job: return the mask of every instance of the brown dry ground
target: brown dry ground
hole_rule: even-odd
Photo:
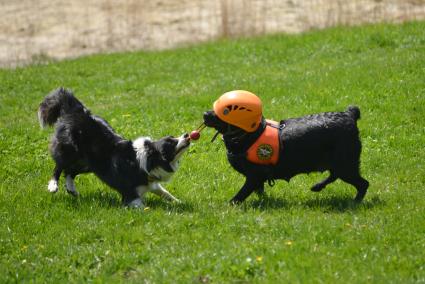
[[[246,0],[74,0],[70,1],[58,0],[0,0],[0,66],[10,67],[45,58],[57,59],[70,58],[94,53],[146,49],[164,49],[226,37],[246,36],[280,32],[295,33],[317,28],[323,28],[336,25],[350,25],[375,22],[399,22],[416,19],[420,20],[425,19],[425,0]]]

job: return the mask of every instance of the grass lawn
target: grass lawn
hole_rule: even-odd
[[[378,25],[348,28],[337,28],[298,35],[281,35],[208,43],[193,47],[161,52],[140,52],[90,56],[73,60],[0,71],[0,282],[62,283],[66,282],[203,283],[251,282],[260,283],[425,283],[425,21],[398,25]],[[356,189],[338,180],[320,193],[310,192],[309,188],[328,173],[296,176],[289,184],[279,180],[273,188],[266,187],[267,197],[261,200],[254,194],[242,206],[230,206],[228,202],[245,180],[227,164],[224,146],[221,141],[209,142],[215,132],[208,128],[184,157],[180,170],[165,187],[184,203],[176,205],[169,204],[152,195],[147,198],[148,210],[129,210],[121,207],[119,195],[91,175],[80,176],[75,181],[81,197],[75,198],[65,193],[63,178],[60,191],[52,196],[46,189],[54,165],[48,153],[48,142],[53,129],[41,130],[37,120],[37,108],[43,97],[58,86],[70,87],[88,108],[108,121],[122,135],[131,139],[141,136],[159,137],[170,134],[176,136],[196,128],[201,122],[203,113],[221,93],[234,89],[247,89],[259,95],[263,101],[265,117],[279,119],[326,111],[343,111],[351,103],[361,108],[360,132],[363,143],[362,173],[371,185],[363,203],[359,205],[352,204]]]

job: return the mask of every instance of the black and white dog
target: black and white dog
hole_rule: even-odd
[[[68,193],[78,196],[73,179],[79,174],[92,172],[104,182],[119,192],[122,197],[123,204],[130,207],[143,207],[143,200],[145,193],[151,192],[171,201],[179,201],[161,186],[160,182],[169,180],[179,166],[179,160],[190,144],[189,134],[185,134],[178,138],[169,136],[153,142],[149,137],[142,137],[133,141],[127,140],[118,135],[106,121],[99,117],[92,114],[68,89],[60,88],[47,95],[39,106],[38,117],[41,126],[56,125],[54,134],[51,140],[50,150],[52,157],[56,164],[52,177],[48,185],[48,190],[53,193],[58,190],[58,184],[61,173],[64,172],[66,179],[66,188]]]
[[[311,190],[316,192],[320,191],[338,178],[354,186],[357,190],[356,201],[360,202],[364,197],[369,185],[368,181],[361,177],[359,170],[361,149],[361,143],[356,121],[361,117],[359,107],[349,107],[345,112],[332,112],[316,114],[297,118],[292,118],[280,121],[279,143],[280,147],[279,161],[274,165],[261,165],[253,163],[247,160],[247,151],[263,132],[267,124],[263,117],[261,125],[255,132],[249,133],[223,121],[212,110],[204,113],[204,122],[206,126],[215,128],[219,133],[223,134],[223,138],[227,151],[227,158],[233,168],[246,177],[245,183],[230,203],[241,203],[254,191],[261,194],[264,190],[264,182],[272,183],[274,179],[283,179],[289,182],[292,177],[298,174],[318,171],[322,172],[327,170],[331,173],[327,178],[313,186]]]

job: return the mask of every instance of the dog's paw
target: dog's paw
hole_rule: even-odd
[[[172,203],[178,204],[182,204],[182,201],[176,198],[173,200],[172,199]]]
[[[79,192],[75,190],[68,190],[67,188],[67,193],[75,197],[78,197],[79,196]]]
[[[233,200],[230,200],[229,204],[233,206],[234,206],[238,205],[242,203],[241,201],[236,199],[231,199]]]
[[[76,189],[74,181],[70,176],[67,176],[66,181],[66,189],[69,194],[75,197],[79,196],[79,192]]]
[[[358,192],[354,200],[357,203],[361,203],[365,196],[367,191],[365,190],[363,191],[358,191]]]
[[[53,179],[49,181],[48,186],[48,191],[52,193],[56,193],[58,190],[58,182],[55,180]]]
[[[366,180],[362,179],[361,184],[358,188],[357,186],[357,194],[354,200],[356,201],[354,202],[360,203],[364,198],[367,192],[367,190],[369,186],[369,182]]]
[[[144,209],[144,205],[141,199],[139,198],[137,198],[128,203],[124,205],[127,208]]]

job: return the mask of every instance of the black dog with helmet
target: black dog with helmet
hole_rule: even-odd
[[[304,173],[330,171],[330,176],[315,185],[310,189],[316,192],[320,191],[338,178],[354,186],[358,192],[354,200],[358,202],[363,200],[370,182],[360,176],[360,165],[361,143],[356,121],[360,118],[360,111],[358,107],[350,105],[345,112],[329,112],[282,120],[277,122],[267,120],[263,117],[261,100],[255,95],[247,91],[237,90],[223,94],[214,104],[213,109],[204,113],[204,122],[207,127],[215,128],[222,135],[227,151],[227,157],[233,168],[246,177],[245,183],[236,195],[232,198],[231,203],[241,203],[254,191],[260,193],[264,192],[264,183],[274,184],[274,179],[283,179],[288,181],[297,174]]]

